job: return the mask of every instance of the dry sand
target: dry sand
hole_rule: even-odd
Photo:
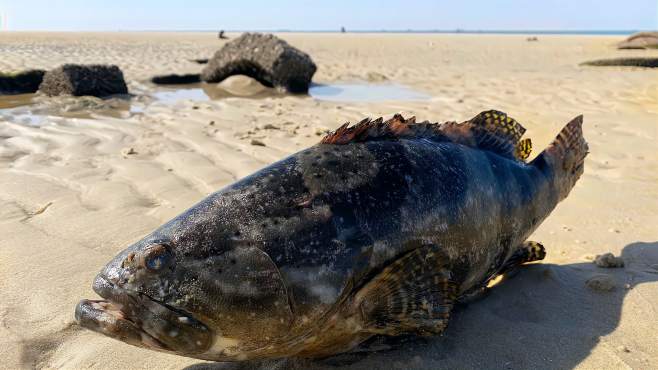
[[[36,99],[36,107],[44,108],[40,126],[28,126],[15,110],[0,112],[0,368],[83,368],[220,369],[272,367],[324,368],[329,365],[294,361],[244,365],[216,364],[139,349],[76,327],[72,312],[79,299],[95,297],[90,285],[95,274],[116,253],[210,193],[274,161],[318,141],[320,131],[368,116],[389,116],[397,112],[432,120],[466,120],[481,110],[496,108],[507,112],[526,126],[539,152],[571,117],[585,114],[585,134],[591,149],[584,176],[570,195],[531,238],[547,245],[548,257],[495,287],[488,297],[457,310],[443,337],[407,344],[396,350],[370,356],[345,368],[481,368],[504,369],[543,368],[658,368],[658,72],[649,69],[580,67],[585,60],[623,56],[658,56],[658,51],[616,51],[614,45],[624,37],[540,36],[538,42],[526,42],[524,35],[281,34],[283,38],[312,55],[319,67],[314,81],[327,84],[353,80],[397,82],[433,97],[427,101],[328,102],[306,97],[227,98],[210,101],[157,102],[147,96],[156,89],[145,81],[154,74],[196,72],[202,67],[188,60],[207,57],[223,44],[214,33],[110,33],[106,34],[0,33],[0,71],[54,67],[62,63],[116,63],[124,70],[135,103],[98,101],[93,99]],[[625,268],[598,268],[591,260],[605,251],[623,255]],[[266,146],[250,145],[254,139]]]

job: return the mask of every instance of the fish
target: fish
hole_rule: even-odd
[[[573,118],[546,149],[529,162],[532,145],[530,139],[523,139],[524,126],[503,112],[489,109],[464,122],[429,123],[396,115],[389,119],[365,119],[355,125],[346,124],[325,136],[319,143],[268,166],[212,194],[118,254],[97,275],[91,287],[102,299],[84,299],[76,306],[75,317],[80,326],[139,347],[206,360],[223,361],[282,358],[323,358],[351,351],[374,337],[435,336],[446,330],[453,307],[485,292],[494,280],[527,263],[543,259],[546,253],[541,243],[526,240],[559,203],[565,199],[583,173],[588,147],[582,132],[583,115]]]

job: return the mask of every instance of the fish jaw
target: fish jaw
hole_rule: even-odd
[[[75,310],[75,318],[80,326],[132,345],[144,348],[194,357],[207,351],[213,345],[213,333],[208,327],[187,313],[157,301],[143,294],[126,290],[121,288],[99,275],[94,281],[93,288],[104,299],[98,300],[85,299],[79,302]]]

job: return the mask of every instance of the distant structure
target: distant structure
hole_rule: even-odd
[[[345,33],[346,31],[345,27],[341,27],[341,33]]]
[[[221,39],[229,39],[227,38],[229,37],[225,36],[225,32],[226,31],[222,30],[218,33],[218,38]]]

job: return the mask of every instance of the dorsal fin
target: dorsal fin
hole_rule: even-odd
[[[506,138],[516,144],[527,130],[514,119],[510,117],[505,113],[497,110],[488,110],[480,113],[469,121],[470,124],[482,127],[486,130],[496,134],[497,135]]]
[[[320,142],[324,144],[336,144],[341,145],[356,142],[362,142],[379,139],[391,139],[416,137],[435,138],[444,137],[439,130],[439,124],[427,122],[416,123],[416,118],[412,117],[405,120],[403,116],[399,114],[395,114],[391,119],[384,121],[381,117],[375,120],[367,118],[352,126],[346,123],[333,132],[325,136]]]
[[[524,127],[515,120],[502,112],[494,110],[488,110],[480,113],[470,120],[462,123],[450,122],[441,125],[441,131],[453,141],[465,145],[491,151],[503,156],[523,161],[530,155],[532,145],[530,139],[520,140],[521,136],[526,131]]]
[[[463,123],[449,122],[440,124],[427,121],[416,123],[414,117],[405,120],[400,114],[396,114],[390,119],[384,122],[382,118],[373,120],[367,118],[352,126],[346,123],[333,132],[325,136],[320,142],[324,144],[342,145],[351,143],[387,139],[412,138],[424,138],[439,141],[452,141],[456,143],[494,152],[500,155],[523,161],[530,155],[531,144],[530,139],[518,141],[526,130],[517,121],[502,112],[494,110],[489,110],[479,114],[472,119]]]

